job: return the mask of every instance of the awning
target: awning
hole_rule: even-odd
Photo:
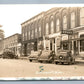
[[[80,38],[71,39],[69,40],[74,40],[76,41],[79,40],[77,41],[84,40],[84,37]]]

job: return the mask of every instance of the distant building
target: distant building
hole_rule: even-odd
[[[4,53],[3,52],[3,42],[4,36],[4,32],[0,27],[0,54]],[[1,28],[3,26],[1,25],[0,25]]]
[[[4,44],[3,45],[3,40],[0,40],[0,54],[4,53],[3,52],[3,48]]]
[[[71,50],[73,55],[79,55],[84,56],[84,7],[57,7],[53,8],[49,10],[39,14],[28,20],[21,24],[22,28],[22,53],[23,55],[27,55],[33,51],[38,51],[39,49],[39,45],[43,46],[42,47],[42,49],[46,49],[49,48],[51,50],[55,51],[56,55],[57,53],[57,51],[61,48],[65,50],[69,49]]]
[[[20,56],[21,54],[21,34],[16,33],[16,34],[13,35],[6,38],[5,37],[3,41],[4,45],[3,50],[6,51],[8,50],[13,52],[17,55]]]

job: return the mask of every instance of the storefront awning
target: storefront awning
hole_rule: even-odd
[[[84,40],[84,37],[80,38],[70,39],[71,40],[76,40],[81,41],[79,40]]]

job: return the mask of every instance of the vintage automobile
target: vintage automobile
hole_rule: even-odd
[[[42,63],[43,62],[53,63],[54,61],[55,52],[50,50],[43,50],[41,53],[41,54],[38,59],[38,61]]]
[[[39,58],[40,52],[38,51],[34,51],[36,52],[32,52],[28,57],[28,58],[30,62],[37,62],[38,60],[38,56]]]
[[[0,54],[0,58],[2,58],[2,54]]]
[[[5,59],[18,59],[18,56],[13,53],[14,52],[8,51],[4,51],[2,55],[2,58]]]
[[[74,64],[75,62],[75,60],[74,55],[73,57],[70,50],[60,50],[57,55],[56,55],[54,59],[54,63],[59,64],[57,63],[65,64],[63,63]]]

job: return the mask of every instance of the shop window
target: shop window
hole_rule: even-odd
[[[37,51],[37,42],[34,42],[34,51]]]
[[[64,16],[63,19],[63,30],[67,30],[67,16]]]
[[[81,52],[84,51],[84,40],[80,40],[80,50]]]
[[[80,11],[80,25],[84,25],[84,8],[81,8]]]
[[[71,28],[74,28],[75,26],[75,12],[72,12],[71,15]]]
[[[63,44],[63,50],[68,50],[68,44],[69,43],[65,42]]]
[[[56,31],[59,32],[60,30],[60,23],[59,19],[57,19],[56,24]]]

